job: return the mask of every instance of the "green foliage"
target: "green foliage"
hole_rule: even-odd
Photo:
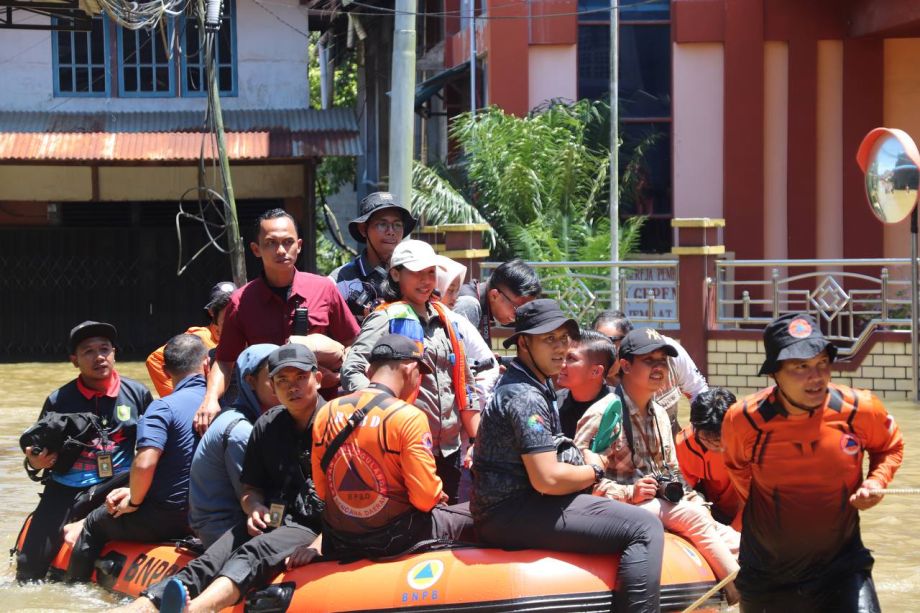
[[[414,188],[413,207],[430,223],[487,222],[492,229],[488,238],[496,259],[515,257],[543,261],[576,260],[608,260],[610,252],[609,199],[609,152],[601,137],[604,125],[609,126],[609,108],[606,103],[583,100],[573,104],[554,102],[524,118],[508,115],[495,107],[479,112],[475,118],[468,113],[455,118],[450,135],[462,146],[463,156],[459,169],[428,168],[416,163],[413,175]],[[636,249],[643,219],[638,217],[622,225],[619,252],[622,257]],[[638,147],[622,178],[621,190],[628,190],[645,147]]]

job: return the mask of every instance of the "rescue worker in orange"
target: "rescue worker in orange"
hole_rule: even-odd
[[[319,410],[313,426],[314,448],[311,455],[317,493],[325,503],[323,514],[323,554],[339,558],[378,557],[398,555],[424,541],[448,542],[473,540],[473,525],[467,504],[447,507],[441,479],[437,476],[427,416],[407,401],[417,392],[423,374],[430,374],[421,344],[401,335],[386,334],[376,342],[369,356],[370,384],[364,389],[331,401]]]
[[[744,505],[739,575],[736,583],[742,595],[742,613],[813,611],[856,612],[881,611],[871,576],[873,558],[861,541],[858,512],[872,508],[882,500],[884,491],[903,460],[903,440],[898,426],[877,397],[869,391],[831,384],[831,365],[838,351],[822,334],[815,319],[806,314],[786,314],[769,323],[763,333],[766,358],[759,373],[771,376],[776,384],[733,404],[725,418],[722,431],[723,452],[729,475]],[[864,456],[868,455],[868,476],[863,475]]]
[[[690,424],[679,433],[675,440],[675,448],[681,473],[689,486],[699,492],[712,506],[711,511],[715,520],[741,531],[741,503],[726,470],[722,453],[721,428],[726,411],[738,399],[728,389],[715,387],[701,393],[691,402]]]
[[[213,357],[213,351],[219,342],[225,315],[225,310],[236,287],[232,281],[222,281],[213,286],[210,291],[209,300],[204,309],[211,322],[206,326],[191,326],[184,332],[200,337]],[[171,393],[173,389],[172,379],[166,373],[164,367],[164,343],[148,355],[146,362],[147,371],[160,398],[164,397]]]

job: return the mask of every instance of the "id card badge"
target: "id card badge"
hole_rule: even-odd
[[[99,453],[96,455],[97,473],[100,478],[111,478],[113,475],[112,453]]]
[[[269,511],[269,517],[268,526],[275,528],[281,527],[283,521],[285,509],[285,505],[281,503],[271,503]]]

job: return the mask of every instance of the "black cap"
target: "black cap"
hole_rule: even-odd
[[[425,363],[423,345],[403,335],[395,334],[386,334],[377,341],[371,351],[369,358],[370,363],[395,360],[414,360],[418,362],[420,370],[427,374],[432,373],[431,368]]]
[[[521,306],[516,310],[515,327],[515,332],[502,343],[505,348],[509,348],[521,334],[536,335],[550,332],[567,325],[571,339],[579,338],[579,327],[575,320],[565,315],[555,300],[551,299],[536,299]]]
[[[759,374],[764,375],[773,374],[779,369],[781,361],[792,359],[811,359],[825,350],[832,362],[837,356],[837,348],[823,334],[814,318],[807,313],[791,313],[780,316],[765,327],[763,337],[766,358],[760,369]]]
[[[237,288],[233,282],[227,281],[223,281],[214,285],[210,290],[208,303],[205,305],[204,309],[209,312],[216,307],[218,311],[224,308],[228,303],[231,295]]]
[[[304,345],[297,343],[289,343],[273,351],[268,357],[269,376],[273,377],[284,368],[289,367],[297,368],[303,371],[314,371],[318,369],[317,360],[313,351]]]
[[[84,321],[73,328],[70,332],[68,343],[68,349],[70,354],[75,354],[77,346],[85,339],[93,337],[102,337],[108,339],[114,346],[117,342],[117,332],[115,327],[108,323],[92,321]]]
[[[664,350],[669,357],[677,357],[678,353],[676,348],[668,342],[666,338],[653,328],[646,328],[642,329],[635,329],[631,331],[625,336],[621,342],[619,350],[619,357],[624,358],[631,355],[645,355],[653,352],[657,350]]]
[[[417,220],[403,204],[397,203],[393,195],[388,192],[374,192],[365,197],[361,202],[360,215],[349,222],[348,227],[350,235],[359,243],[366,243],[366,237],[362,236],[358,229],[358,225],[366,222],[375,213],[387,209],[397,209],[403,219],[404,228],[403,237],[408,236],[417,224]]]

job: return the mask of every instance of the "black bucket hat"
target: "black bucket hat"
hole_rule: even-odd
[[[366,223],[373,214],[386,209],[397,209],[403,218],[404,229],[403,234],[404,238],[410,234],[417,224],[417,220],[403,204],[397,203],[393,195],[388,192],[374,192],[365,197],[361,202],[360,216],[350,221],[348,227],[350,235],[359,243],[366,243],[366,238],[358,231],[358,224]]]
[[[803,313],[793,313],[780,316],[765,327],[763,334],[763,339],[766,357],[759,371],[759,375],[769,375],[778,371],[780,361],[792,359],[811,359],[825,350],[832,362],[836,357],[837,349],[822,333],[816,321],[811,315]]]
[[[68,350],[71,355],[75,354],[77,346],[85,339],[93,337],[100,337],[108,339],[113,345],[117,345],[117,332],[115,327],[109,323],[93,321],[85,321],[73,327],[70,332],[68,340]]]
[[[516,310],[515,329],[513,334],[503,341],[503,346],[508,349],[521,334],[534,335],[545,334],[566,325],[569,329],[570,337],[576,340],[580,336],[578,324],[575,320],[565,315],[555,300],[551,299],[536,299],[521,306]]]

